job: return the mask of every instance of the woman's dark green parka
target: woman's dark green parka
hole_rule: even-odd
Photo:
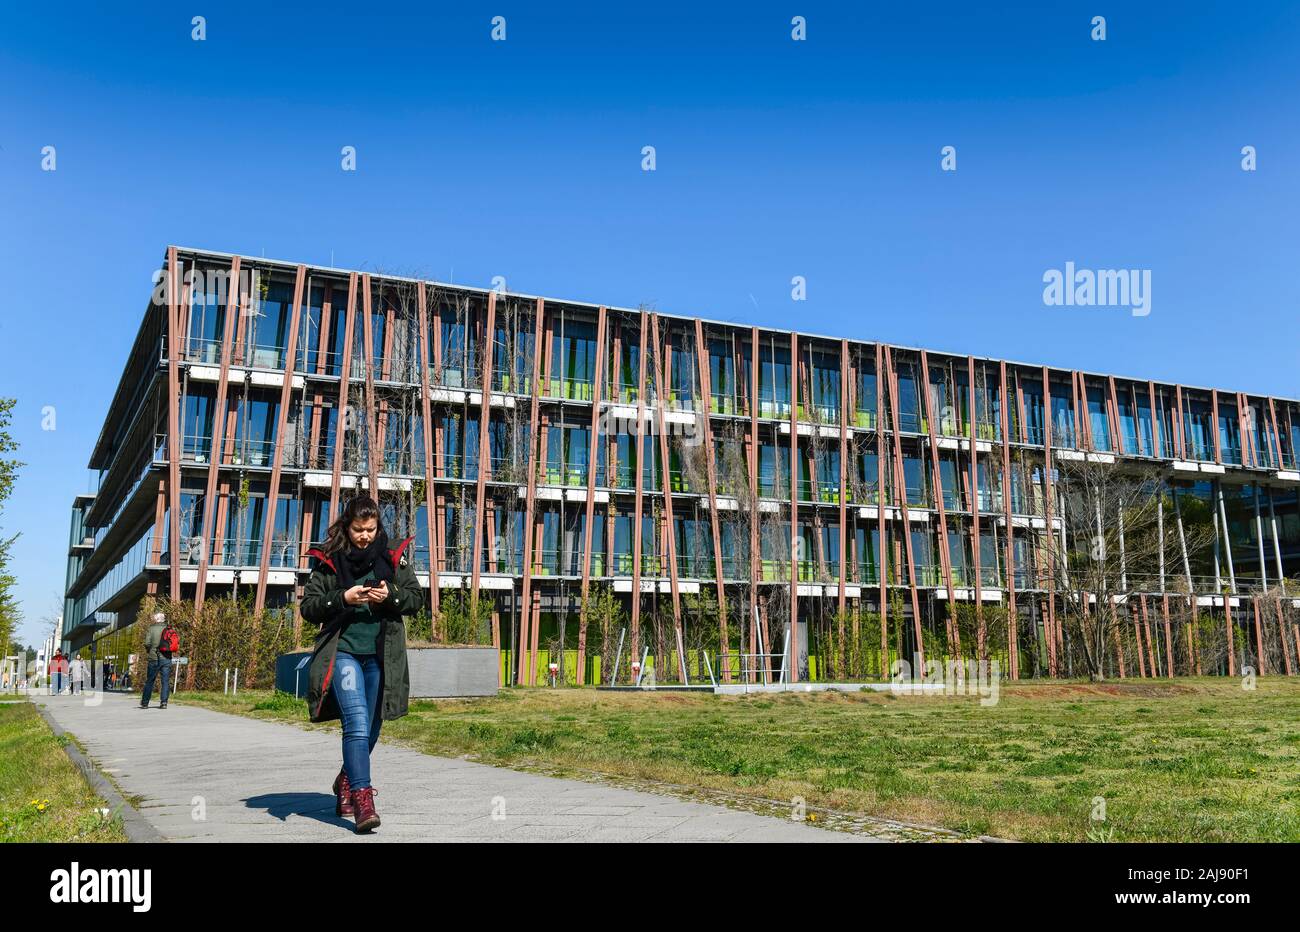
[[[307,551],[316,561],[300,605],[302,618],[321,627],[311,656],[307,702],[311,722],[341,719],[341,714],[331,689],[338,643],[344,620],[350,608],[345,601],[332,560],[319,549]],[[391,598],[371,609],[380,617],[382,718],[386,720],[403,717],[408,711],[409,679],[406,649],[406,635],[403,616],[416,614],[424,604],[423,592],[415,573],[402,554],[413,538],[409,538],[388,553],[394,568],[394,576],[388,583]]]

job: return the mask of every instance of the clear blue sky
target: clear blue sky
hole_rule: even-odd
[[[385,4],[318,4],[290,13],[277,4],[6,4],[0,15],[0,261],[6,279],[0,395],[19,397],[15,428],[27,466],[2,520],[4,532],[23,531],[16,562],[29,639],[63,590],[70,498],[89,487],[85,465],[150,292],[150,276],[170,243],[347,267],[376,268],[483,286],[501,274],[513,290],[870,339],[1296,397],[1300,254],[1300,5],[1292,3],[1102,3],[986,5],[751,3],[712,13],[701,5],[459,4],[391,13]],[[1152,269],[1152,314],[1142,319],[1116,308],[1044,307],[1042,274],[1069,261],[1079,267]],[[791,303],[791,276],[807,276],[808,302]],[[958,171],[940,172],[940,148],[957,147]],[[1243,145],[1257,147],[1259,171],[1240,171]],[[490,41],[490,18],[507,16],[507,41]],[[808,41],[790,40],[792,15],[807,17]],[[340,170],[342,146],[357,147],[358,172]],[[657,172],[640,171],[642,146],[657,147]],[[191,41],[192,15],[207,16],[207,41]],[[56,146],[57,171],[40,171],[42,146]],[[1107,41],[1089,39],[1095,14],[1107,16]],[[41,430],[42,406],[56,408],[57,430]]]

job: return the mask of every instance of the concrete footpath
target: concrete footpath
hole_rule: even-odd
[[[821,829],[790,821],[650,793],[513,771],[457,759],[432,756],[380,743],[371,759],[377,806],[383,825],[370,836],[356,836],[350,819],[336,817],[330,787],[342,759],[338,733],[315,731],[173,703],[166,710],[138,708],[138,695],[106,694],[96,697],[34,696],[136,806],[167,841],[230,841],[371,843],[388,841],[843,842],[886,840]]]

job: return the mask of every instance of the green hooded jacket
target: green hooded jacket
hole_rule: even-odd
[[[345,602],[332,560],[317,548],[306,553],[317,561],[305,588],[300,607],[302,618],[321,627],[314,645],[309,666],[308,704],[310,721],[317,722],[341,719],[341,714],[331,688],[339,637],[350,606]],[[409,683],[404,616],[416,614],[424,604],[424,594],[416,574],[402,554],[413,538],[408,538],[388,554],[394,567],[394,578],[389,581],[390,599],[371,608],[380,617],[382,718],[386,720],[402,717],[408,712]]]

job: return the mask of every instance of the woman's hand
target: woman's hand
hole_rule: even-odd
[[[369,590],[366,594],[368,601],[375,604],[383,603],[391,596],[386,581],[381,580],[378,584]]]
[[[345,602],[350,605],[358,605],[374,600],[370,598],[370,591],[360,585],[356,585],[345,591],[344,596]]]

